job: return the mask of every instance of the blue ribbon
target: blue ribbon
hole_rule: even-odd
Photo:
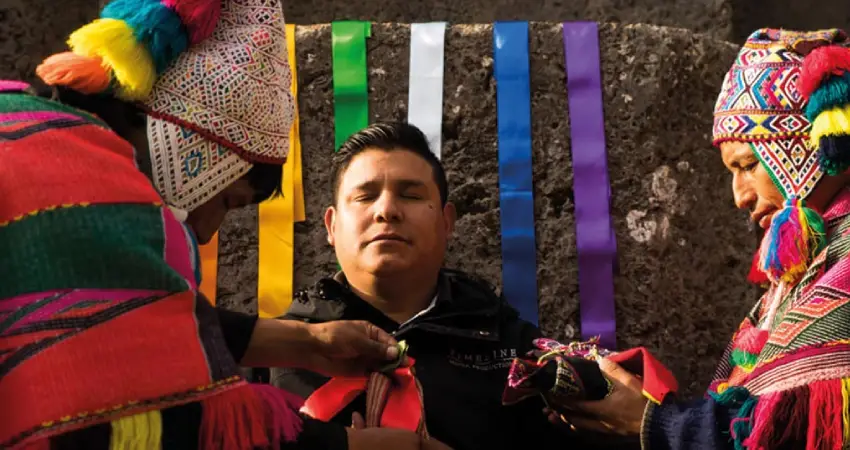
[[[600,344],[609,349],[616,349],[616,328],[613,278],[617,255],[615,235],[610,214],[610,186],[607,161],[599,54],[598,30],[596,22],[565,22],[563,26],[563,37],[566,62],[574,187],[576,234],[579,266],[579,286],[581,330],[583,339],[600,335]]]
[[[494,27],[494,50],[497,105],[500,203],[503,290],[506,298],[519,312],[522,318],[536,325],[538,321],[538,299],[536,265],[535,220],[533,198],[530,86],[529,77],[529,28],[527,22],[495,22]]]

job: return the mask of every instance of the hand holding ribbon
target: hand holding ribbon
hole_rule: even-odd
[[[292,367],[304,369],[330,376],[358,376],[365,375],[403,357],[395,339],[375,325],[365,321],[334,321],[310,325],[300,321],[259,318],[255,326],[247,350],[240,363],[247,367]]]
[[[413,369],[414,360],[407,357],[407,361],[385,373],[375,372],[367,376],[334,377],[315,391],[304,403],[301,412],[319,420],[329,421],[337,415],[361,393],[367,393],[365,424],[367,428],[375,427],[403,429],[414,432],[425,438],[428,436],[425,425],[421,386],[415,377]],[[401,358],[405,348],[402,343]]]

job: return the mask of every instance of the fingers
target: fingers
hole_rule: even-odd
[[[641,392],[643,387],[641,381],[636,377],[611,360],[603,358],[598,361],[599,366],[604,375],[616,383],[623,385],[632,391]]]
[[[399,356],[398,342],[392,336],[373,324],[363,321],[358,321],[351,325],[359,326],[366,332],[366,339],[359,340],[353,343],[358,351],[365,357],[391,361],[397,359]]]
[[[398,344],[397,340],[380,328],[369,322],[362,321],[363,326],[367,326],[367,332],[370,338],[375,341],[390,346],[396,347]]]
[[[356,430],[365,429],[366,427],[365,420],[361,414],[355,411],[352,415],[352,428]]]
[[[571,428],[581,431],[591,431],[604,434],[615,434],[613,427],[601,421],[579,416],[570,416],[565,419],[571,424]]]

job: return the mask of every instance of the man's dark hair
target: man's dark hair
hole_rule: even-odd
[[[129,140],[129,135],[132,129],[143,129],[146,125],[146,114],[141,108],[131,103],[123,101],[109,95],[86,95],[65,87],[51,87],[37,81],[33,85],[36,94],[42,97],[51,98],[64,104],[96,115],[102,120],[116,133],[123,138]],[[256,193],[253,202],[259,203],[269,198],[281,195],[282,169],[280,165],[261,163],[254,163],[245,177]],[[137,162],[144,173],[151,178],[151,167],[147,151],[137,152]]]
[[[427,139],[423,132],[416,126],[403,122],[379,122],[370,125],[349,137],[342,145],[333,159],[333,193],[334,204],[336,204],[342,177],[356,155],[368,149],[378,149],[386,151],[404,150],[414,153],[425,160],[432,169],[432,174],[440,194],[441,205],[445,206],[448,196],[448,183],[444,169],[440,161],[431,150]]]

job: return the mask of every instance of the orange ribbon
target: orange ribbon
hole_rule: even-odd
[[[413,358],[408,358],[412,366],[400,367],[385,375],[391,380],[385,405],[381,412],[380,427],[397,428],[417,432],[422,418],[422,401],[412,369]],[[360,377],[334,377],[314,392],[305,402],[301,409],[302,413],[323,421],[330,421],[369,386],[370,376]]]

